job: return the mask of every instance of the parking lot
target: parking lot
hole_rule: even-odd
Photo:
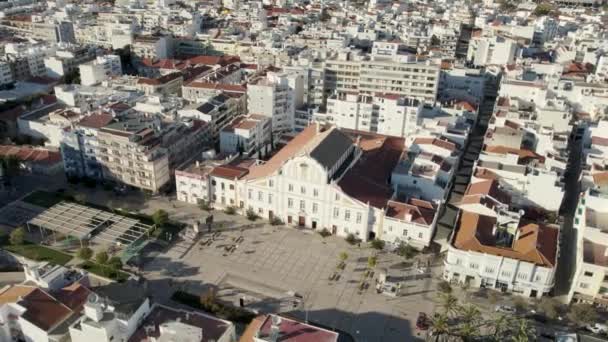
[[[403,258],[388,252],[379,253],[372,275],[365,276],[368,270],[368,256],[378,252],[367,247],[347,244],[343,239],[335,237],[324,238],[309,230],[300,230],[283,226],[275,227],[261,222],[252,224],[241,217],[235,216],[222,232],[205,233],[197,242],[182,241],[157,256],[143,267],[148,278],[156,279],[158,297],[167,297],[168,290],[177,288],[201,295],[211,288],[215,289],[219,299],[238,305],[241,299],[247,308],[262,312],[276,311],[287,312],[303,319],[348,332],[358,341],[393,341],[414,340],[419,337],[415,328],[415,321],[419,312],[432,312],[436,295],[435,288],[441,267],[433,266],[425,272],[415,268],[415,261],[404,262]],[[393,278],[403,281],[402,296],[394,297],[376,293],[375,284],[378,274],[384,269]],[[342,251],[348,255],[343,269],[337,269]],[[367,285],[365,290],[359,290],[363,279]],[[172,281],[162,281],[168,277],[173,277]]]

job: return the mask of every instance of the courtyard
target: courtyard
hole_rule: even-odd
[[[258,312],[283,312],[330,328],[348,332],[358,341],[396,341],[424,339],[414,325],[419,312],[432,313],[437,293],[435,287],[441,271],[439,261],[423,271],[416,267],[416,259],[406,260],[396,254],[377,251],[366,246],[350,245],[343,239],[331,236],[324,238],[310,230],[303,230],[282,226],[273,226],[261,221],[251,222],[239,216],[225,216],[218,222],[220,227],[204,234],[196,241],[181,241],[151,259],[143,266],[143,271],[150,280],[152,292],[158,295],[157,300],[168,300],[169,293],[177,289],[196,294],[203,295],[213,288],[219,300],[238,306],[241,300],[248,309]],[[393,278],[403,282],[401,297],[392,297],[375,292],[375,282],[379,273],[384,271]],[[377,264],[370,270],[368,257],[377,254]],[[343,261],[340,257],[344,252],[347,256],[342,269],[336,267]],[[429,256],[421,255],[416,258],[426,260]],[[361,290],[362,278],[367,285]]]

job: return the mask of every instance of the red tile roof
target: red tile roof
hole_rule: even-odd
[[[608,185],[608,171],[606,171],[604,172],[594,173],[592,176],[595,185],[602,186]]]
[[[83,308],[83,307],[92,291],[86,287],[78,283],[75,283],[71,285],[63,288],[58,292],[55,295],[58,301],[62,303],[73,311],[76,312],[80,312]]]
[[[387,203],[391,198],[393,194],[393,189],[388,183],[391,174],[397,164],[405,151],[405,139],[396,137],[382,135],[366,132],[347,130],[342,130],[354,139],[360,138],[359,145],[363,153],[356,164],[345,174],[338,184],[344,193],[364,203],[368,203],[377,208],[387,208]]]
[[[266,163],[254,166],[249,169],[249,173],[246,179],[254,179],[267,176],[278,170],[284,163],[295,155],[312,139],[318,134],[317,129],[317,125],[316,123],[309,126],[297,135],[267,161]]]
[[[27,309],[23,314],[22,318],[33,324],[42,330],[47,332],[51,330],[67,319],[72,313],[70,309],[42,290],[36,288],[17,303]]]
[[[33,162],[45,164],[54,164],[62,161],[62,158],[60,152],[37,147],[25,146],[4,145],[0,145],[0,156],[14,156],[23,162]]]
[[[532,151],[525,149],[519,149],[501,145],[493,145],[487,146],[486,144],[484,151],[489,153],[504,154],[516,154],[519,156],[518,163],[526,163],[533,159],[537,160],[542,163],[546,162],[545,161],[545,157],[538,154]]]
[[[338,333],[294,320],[283,317],[282,316],[279,325],[279,335],[277,341],[286,342],[338,342]],[[269,314],[260,327],[258,333],[260,335],[267,340],[271,330],[272,322],[272,318]]]
[[[601,137],[597,136],[592,136],[592,137],[591,141],[592,145],[606,146],[608,146],[608,138]]]
[[[216,167],[211,171],[210,175],[221,178],[230,179],[240,178],[246,175],[249,171],[248,169],[240,167],[229,165],[223,165]]]
[[[543,226],[533,223],[521,225],[518,229],[518,233],[511,247],[497,246],[494,232],[496,221],[494,217],[481,215],[474,213],[463,211],[459,221],[457,231],[454,238],[453,244],[457,249],[467,250],[519,260],[546,267],[554,267],[556,262],[558,231],[556,227]]]
[[[98,114],[93,114],[86,116],[79,121],[79,125],[90,128],[100,128],[105,126],[109,124],[113,120],[113,116],[109,114],[102,113]]]
[[[422,145],[433,145],[446,149],[450,151],[455,151],[457,148],[456,144],[452,143],[452,142],[440,139],[434,138],[427,138],[424,137],[420,138],[416,138],[413,142],[413,144]]]
[[[431,225],[436,214],[436,210],[430,202],[423,201],[419,200],[411,201],[407,203],[398,202],[390,200],[387,204],[387,211],[386,215],[401,220],[405,220],[405,221],[418,223],[424,225]]]
[[[504,204],[509,204],[511,201],[510,195],[504,191],[499,188],[499,181],[492,179],[487,180],[479,181],[469,184],[465,193],[465,196],[470,195],[476,195],[489,196]]]

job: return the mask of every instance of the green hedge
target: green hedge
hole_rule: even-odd
[[[90,261],[86,261],[79,266],[89,272],[104,277],[109,278],[118,282],[122,282],[127,280],[129,278],[129,274],[125,272],[118,270],[116,271],[107,266],[103,266],[94,262]]]

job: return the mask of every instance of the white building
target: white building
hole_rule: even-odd
[[[247,104],[248,112],[258,114],[272,118],[272,126],[273,132],[290,132],[294,130],[295,126],[295,109],[300,107],[303,103],[304,95],[304,85],[302,75],[295,73],[275,73],[269,72],[266,77],[248,84],[247,91]]]
[[[538,298],[548,294],[554,286],[556,265],[558,254],[559,228],[521,221],[521,213],[513,213],[508,210],[509,197],[497,185],[495,181],[470,184],[459,206],[461,209],[458,216],[455,230],[451,237],[447,255],[444,263],[445,267],[443,276],[445,280],[456,283],[467,283],[473,287],[483,287],[517,294],[527,297]]]
[[[518,45],[516,41],[508,38],[494,36],[492,37],[474,37],[470,40],[467,55],[467,60],[476,66],[497,65],[505,65],[514,63],[518,52]]]
[[[220,132],[220,153],[232,154],[241,153],[248,156],[254,156],[259,153],[261,157],[268,152],[270,141],[271,143],[272,126],[271,128],[272,119],[266,116],[255,114],[251,114],[247,116],[240,116],[236,118]]]
[[[575,272],[569,294],[570,300],[594,303],[604,306],[608,306],[608,196],[595,190],[588,190],[580,197],[575,215],[573,228],[577,231],[576,257]]]
[[[122,71],[120,59],[119,55],[106,55],[97,57],[94,61],[79,65],[81,84],[87,86],[97,84],[111,77],[122,75]]]
[[[265,162],[233,162],[216,167],[209,173],[210,183],[210,199],[216,209],[231,206],[240,209],[241,213],[252,211],[264,218],[278,218],[287,224],[319,230],[326,229],[333,234],[344,237],[351,234],[364,241],[376,238],[392,243],[406,242],[418,248],[428,247],[435,228],[438,208],[435,203],[414,199],[401,200],[396,197],[389,179],[405,149],[404,139],[357,131],[342,131],[334,127],[322,127],[318,124],[312,124],[297,135]]]
[[[375,133],[401,137],[405,137],[413,133],[416,128],[419,108],[422,104],[421,101],[406,98],[398,95],[386,94],[379,94],[372,96],[360,95],[356,93],[337,93],[327,99],[327,109],[324,115],[320,114],[316,115],[317,120],[321,120],[335,125],[341,128],[373,132]]]
[[[10,64],[9,63],[4,61],[0,61],[0,86],[10,84],[14,82]]]
[[[126,283],[114,283],[95,288],[95,293],[91,293],[83,307],[84,314],[69,327],[69,334],[73,342],[87,342],[92,341],[99,342],[126,341],[134,334],[151,310],[150,300],[141,289],[141,285],[130,282]]]

